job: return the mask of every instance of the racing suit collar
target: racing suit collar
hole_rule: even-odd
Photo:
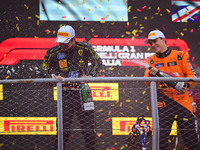
[[[168,56],[171,52],[172,51],[168,48],[165,52],[161,53],[156,53],[156,56],[159,58],[163,58]]]

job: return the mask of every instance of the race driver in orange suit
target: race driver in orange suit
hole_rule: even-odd
[[[191,82],[184,83],[179,86],[178,89],[170,86],[166,83],[162,82],[157,82],[158,91],[157,89],[159,121],[160,133],[160,150],[169,149],[168,141],[171,130],[172,124],[176,115],[178,129],[181,133],[181,137],[183,138],[185,144],[189,150],[200,150],[199,143],[198,134],[195,129],[195,121],[191,104],[187,89],[194,84]],[[178,77],[188,77],[192,78],[196,76],[190,63],[189,62],[188,57],[185,53],[181,51],[171,50],[167,47],[165,37],[163,33],[158,30],[154,30],[149,33],[148,37],[145,41],[145,44],[150,44],[151,48],[155,53],[155,54],[146,59],[147,63],[152,67],[150,69],[146,68],[145,73],[145,77],[153,77],[157,76],[160,71],[165,71],[169,72]],[[148,82],[145,83],[149,86]]]
[[[68,78],[89,77],[87,76],[95,77],[99,72],[101,68],[102,63],[100,58],[94,50],[91,44],[84,42],[80,42],[76,41],[75,30],[71,26],[67,25],[68,26],[63,26],[58,30],[56,42],[60,44],[48,50],[45,56],[43,64],[43,68],[47,77],[52,77],[61,80],[64,78]],[[63,83],[63,90],[62,94],[63,102],[63,128],[64,148],[71,150],[75,149],[72,144],[68,143],[71,129],[70,126],[72,122],[73,116],[75,113],[80,123],[80,127],[82,128],[82,132],[85,140],[85,145],[80,144],[78,149],[95,150],[96,141],[96,137],[94,129],[95,127],[94,109],[86,110],[83,109],[83,96],[81,92],[81,87],[80,83]],[[82,147],[86,145],[86,148]],[[90,65],[87,63],[91,63]]]

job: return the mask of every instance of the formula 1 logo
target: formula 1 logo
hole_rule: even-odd
[[[56,117],[0,117],[0,134],[7,135],[55,135],[57,134],[56,121]]]
[[[139,66],[130,60],[136,59],[141,61],[145,61],[145,59],[155,53],[148,51],[150,45],[144,44],[144,39],[136,39],[132,40],[131,38],[91,38],[88,42],[93,45],[93,48],[102,59],[103,64],[106,66]],[[15,65],[21,61],[19,60],[43,60],[47,50],[54,46],[58,44],[55,42],[56,38],[11,38],[4,41],[0,44],[0,65]],[[166,39],[168,46],[182,51],[188,54],[188,46],[186,42],[182,40],[176,39]],[[84,41],[84,38],[77,38],[77,41]]]

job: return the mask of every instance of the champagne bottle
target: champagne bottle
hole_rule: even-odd
[[[83,109],[86,111],[90,110],[94,110],[94,102],[91,100],[93,100],[92,97],[92,93],[90,88],[88,84],[86,83],[82,84],[81,85],[83,99]]]
[[[178,91],[180,92],[185,85],[189,86],[188,85],[188,82],[186,85],[185,82],[180,82],[170,81],[166,81],[168,82],[164,82],[171,87],[172,87]],[[176,76],[175,75],[171,73],[166,71],[161,71],[159,69],[156,75],[159,77],[178,77]],[[149,66],[149,64],[141,62],[141,61],[136,60],[132,60],[133,62],[139,65],[144,66],[144,67],[149,69],[149,70],[153,67]]]
[[[185,82],[181,82],[171,81],[167,81],[165,82],[168,86],[172,87],[178,91],[179,91],[185,86]],[[169,72],[165,71],[160,71],[160,69],[157,73],[157,76],[160,77],[168,77],[166,78],[178,77],[173,74]]]
[[[86,83],[82,84],[81,83],[82,94],[84,103],[85,102],[91,101],[90,97],[88,97],[88,84]],[[89,90],[90,90],[90,89],[89,88]]]

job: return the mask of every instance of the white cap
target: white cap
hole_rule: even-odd
[[[148,38],[143,42],[146,44],[150,43],[149,42],[149,40],[153,40],[159,38],[165,38],[164,34],[160,31],[158,30],[154,30],[152,31],[148,34]]]
[[[57,35],[56,42],[61,43],[66,43],[67,44],[74,36],[75,38],[75,31],[71,26],[67,25],[65,26],[63,26],[58,30]]]

